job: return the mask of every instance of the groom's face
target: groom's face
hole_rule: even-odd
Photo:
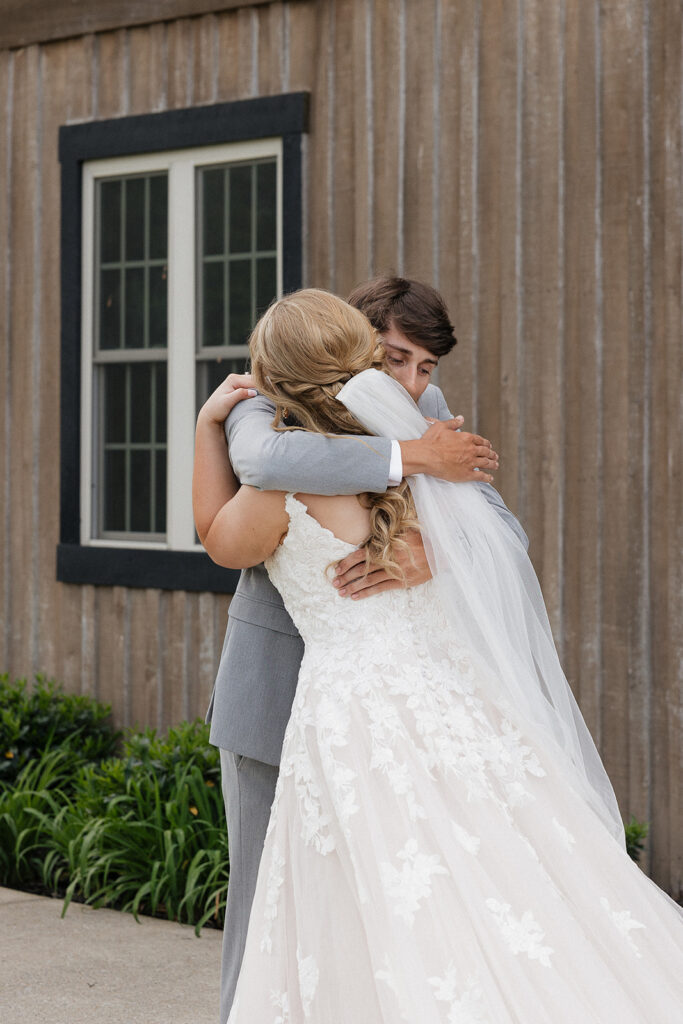
[[[419,399],[430,381],[431,376],[438,363],[438,358],[426,349],[419,346],[409,340],[392,323],[388,329],[380,334],[379,337],[386,351],[388,369],[390,373],[408,392],[416,403]]]

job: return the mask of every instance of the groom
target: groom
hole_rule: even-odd
[[[491,485],[488,471],[497,468],[497,456],[486,439],[459,430],[463,418],[452,419],[441,391],[428,381],[441,356],[447,354],[456,342],[445,304],[434,288],[413,281],[385,276],[356,289],[348,300],[368,316],[385,346],[388,368],[434,422],[419,441],[400,442],[378,437],[333,437],[297,431],[279,433],[271,430],[274,406],[261,395],[236,404],[225,423],[230,462],[240,482],[264,489],[335,495],[380,492],[398,484],[402,477],[422,472],[457,482],[473,481],[526,545],[526,534]],[[223,792],[229,837],[230,879],[223,945],[220,1022],[227,1023],[244,950],[248,922],[271,804],[273,799],[284,732],[290,714],[304,645],[263,565],[244,571],[230,605],[227,631],[207,718],[211,723],[210,741],[220,748]],[[360,577],[360,556],[345,559],[335,583],[340,594],[356,600],[400,584],[379,570]],[[431,575],[419,541],[412,564],[407,559],[404,566],[410,585],[423,582]],[[250,385],[248,379],[235,375],[227,379],[234,389]]]

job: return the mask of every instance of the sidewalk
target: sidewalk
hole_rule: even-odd
[[[65,918],[61,920],[62,901],[0,887],[0,1022],[28,1024],[217,1024],[222,932],[206,928],[198,939],[191,927],[141,916],[139,925],[130,914],[71,903]]]

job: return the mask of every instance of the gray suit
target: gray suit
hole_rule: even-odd
[[[210,741],[221,749],[224,796],[228,821],[231,873],[223,948],[221,991],[221,1024],[227,1021],[240,967],[259,862],[275,786],[285,728],[290,714],[304,646],[277,590],[272,585],[262,564],[243,572],[229,609],[228,627],[207,718],[211,723]],[[299,431],[278,433],[271,429],[274,409],[268,400],[260,396],[236,404],[225,424],[232,465],[240,481],[263,489],[334,495],[385,491],[389,476],[391,441],[376,437],[331,438]],[[436,419],[451,418],[441,390],[430,384],[419,402],[423,415]],[[526,534],[493,487],[478,483],[488,500],[528,546]]]

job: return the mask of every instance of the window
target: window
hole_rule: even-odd
[[[305,93],[62,128],[59,142],[62,165],[62,534],[58,552],[58,580],[202,590],[233,590],[236,575],[213,565],[197,543],[192,517],[191,484],[195,418],[200,405],[227,373],[245,369],[249,330],[273,297],[301,285],[301,138],[306,119]],[[81,249],[74,247],[75,231],[67,213],[80,221]],[[80,317],[74,316],[73,295],[78,289]],[[163,149],[149,145],[156,138],[166,144]]]

